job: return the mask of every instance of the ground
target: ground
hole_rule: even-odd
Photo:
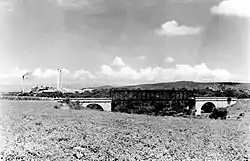
[[[241,101],[229,109],[229,114],[237,115],[243,111],[247,115],[239,119],[221,120],[169,117],[163,117],[129,114],[115,113],[103,111],[85,110],[54,109],[54,103],[37,101],[29,102],[7,101],[0,101],[0,132],[1,136],[0,153],[0,160],[56,160],[60,161],[65,160],[164,160],[220,160],[224,161],[231,160],[249,160],[247,153],[249,146],[249,109],[250,101]]]

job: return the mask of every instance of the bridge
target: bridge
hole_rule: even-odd
[[[96,104],[102,107],[104,111],[111,111],[112,107],[112,102],[116,101],[120,102],[139,101],[145,102],[143,101],[149,101],[153,99],[151,98],[157,98],[154,100],[159,101],[171,101],[178,100],[176,101],[184,100],[193,100],[189,106],[194,106],[196,110],[195,115],[199,115],[204,112],[206,113],[210,113],[214,107],[219,108],[224,107],[228,107],[236,103],[237,99],[236,98],[220,97],[191,97],[188,99],[188,96],[183,93],[181,93],[185,95],[175,95],[174,97],[170,97],[169,95],[165,96],[165,98],[160,95],[160,97],[156,94],[152,96],[144,97],[143,93],[138,97],[134,97],[127,99],[125,98],[127,97],[121,97],[117,99],[115,97],[105,98],[71,98],[71,101],[79,101],[81,105],[85,107],[91,104]],[[59,101],[65,99],[63,98],[54,98],[38,97],[18,96],[2,96],[1,95],[0,100],[18,100],[22,101],[29,100],[50,100]],[[163,95],[164,97],[164,92],[167,92],[165,91],[164,90]],[[136,95],[138,93],[138,89],[137,91]],[[146,91],[142,91],[140,92],[145,92]],[[160,92],[158,91],[153,91],[156,92]],[[167,93],[169,93],[168,90]],[[148,92],[147,90],[146,93]]]
[[[111,107],[112,99],[110,98],[71,98],[70,101],[75,102],[75,101],[79,101],[80,103],[83,107],[87,107],[87,106],[92,104],[96,104],[102,107],[104,111],[111,111]],[[55,98],[54,101],[59,101],[64,99],[59,98]]]
[[[211,112],[213,107],[219,108],[223,108],[228,107],[236,103],[237,101],[237,99],[236,98],[220,97],[195,97],[195,107],[196,111],[195,115],[199,115],[203,112]]]
[[[112,103],[118,105],[124,105],[128,102],[160,102],[170,104],[170,105],[175,102],[176,103],[180,105],[184,103],[186,107],[191,107],[191,109],[195,109],[196,110],[195,115],[199,115],[202,113],[208,113],[212,112],[213,108],[215,107],[217,108],[228,107],[236,103],[237,99],[236,98],[220,97],[195,97],[194,94],[184,90],[178,90],[180,91],[172,90],[112,90],[110,96],[110,98],[71,98],[71,101],[79,101],[81,105],[85,107],[91,104],[96,104],[102,107],[104,111],[111,111],[112,109]],[[177,109],[177,111],[181,111],[181,109]],[[53,100],[57,100],[59,99],[55,99]]]
[[[195,107],[196,111],[195,115],[199,115],[203,112],[211,112],[213,107],[220,108],[224,107],[228,107],[236,103],[238,99],[234,98],[222,97],[195,97]],[[82,106],[85,107],[86,107],[91,104],[96,104],[102,107],[104,111],[111,111],[112,106],[111,105],[113,100],[111,99],[113,98],[74,98],[70,100],[73,101],[79,101]],[[56,101],[63,100],[61,99],[53,99]]]

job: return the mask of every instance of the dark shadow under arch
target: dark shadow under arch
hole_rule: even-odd
[[[207,103],[203,104],[202,108],[201,106],[201,110],[202,112],[200,113],[211,113],[216,106],[215,107],[214,103],[210,102],[205,102]]]
[[[92,109],[102,111],[104,111],[103,107],[101,105],[97,104],[89,104],[85,107]]]

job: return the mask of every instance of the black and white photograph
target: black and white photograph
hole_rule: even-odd
[[[250,0],[0,0],[0,161],[246,161],[250,160]]]

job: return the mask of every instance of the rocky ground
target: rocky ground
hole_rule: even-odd
[[[170,117],[158,117],[142,115],[115,113],[102,111],[86,110],[57,109],[53,108],[55,104],[50,102],[31,102],[0,101],[0,160],[56,160],[60,161],[65,160],[162,160],[220,160],[224,161],[231,160],[249,160],[248,154],[249,142],[249,101],[242,101],[230,109],[230,114],[236,115],[244,111],[245,115],[239,119],[219,120]]]

